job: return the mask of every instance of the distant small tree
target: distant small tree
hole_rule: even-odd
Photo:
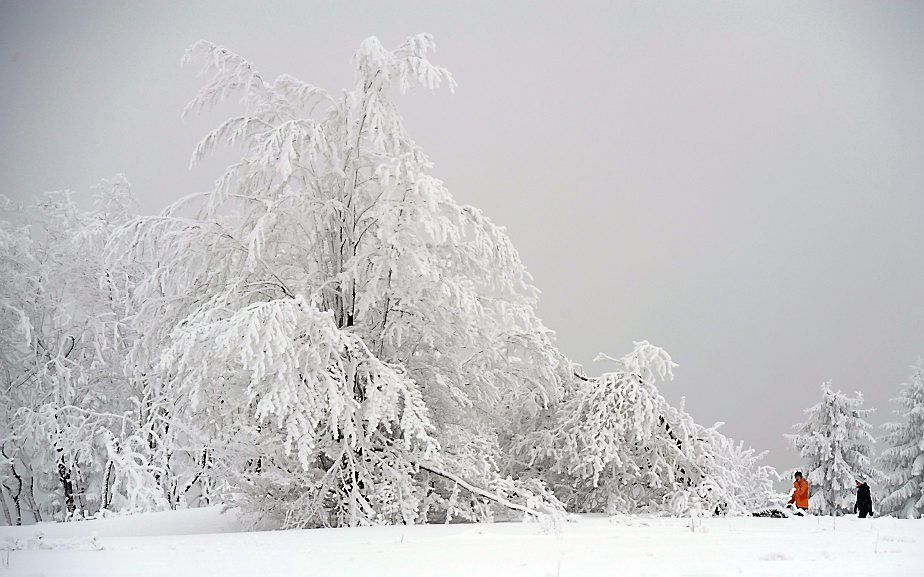
[[[894,412],[902,419],[897,422],[884,423],[883,427],[887,433],[882,440],[886,446],[879,458],[878,464],[883,472],[884,485],[880,507],[882,512],[906,518],[920,518],[924,513],[924,360],[919,358],[912,368],[910,379],[902,385],[902,389],[898,397],[891,400],[899,406]]]
[[[875,480],[878,474],[871,461],[871,446],[875,441],[870,432],[872,427],[865,419],[874,409],[863,409],[863,394],[858,392],[852,398],[839,391],[833,392],[829,381],[821,385],[822,401],[804,411],[808,417],[806,421],[794,426],[797,432],[786,436],[805,461],[806,478],[810,484],[812,508],[822,514],[840,515],[852,510],[855,500],[855,483],[856,479]]]

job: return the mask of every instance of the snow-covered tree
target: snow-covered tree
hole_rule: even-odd
[[[852,398],[839,391],[833,392],[829,381],[821,385],[822,401],[806,410],[807,420],[794,426],[796,433],[786,436],[798,451],[805,464],[803,469],[811,491],[810,504],[812,508],[822,514],[840,515],[852,511],[855,501],[855,480],[877,480],[878,474],[871,461],[871,446],[875,441],[869,431],[872,427],[865,419],[874,409],[863,409],[863,394],[858,392]]]
[[[902,420],[883,424],[886,434],[881,441],[886,444],[877,462],[883,473],[884,488],[880,508],[884,514],[891,514],[905,518],[920,518],[924,513],[924,360],[919,358],[913,366],[909,380],[903,384],[899,396],[891,401],[899,406],[895,412]]]
[[[100,183],[92,210],[81,210],[69,192],[48,193],[35,205],[15,210],[17,219],[29,221],[23,228],[4,221],[0,231],[0,354],[3,402],[0,431],[0,476],[9,522],[76,518],[108,509],[146,509],[158,507],[162,500],[150,461],[131,446],[147,446],[142,424],[132,414],[136,404],[122,367],[129,339],[124,324],[123,296],[119,292],[113,271],[106,268],[102,255],[111,231],[134,216],[133,199],[127,181],[120,177]]]
[[[420,502],[431,514],[479,516],[481,497],[451,500],[466,474],[464,457],[473,438],[486,443],[511,411],[544,404],[571,371],[535,312],[537,292],[506,233],[476,209],[456,203],[441,182],[428,174],[432,164],[405,131],[395,98],[416,87],[431,90],[455,84],[448,72],[427,60],[434,42],[421,34],[388,51],[374,37],[363,42],[354,58],[355,85],[339,97],[287,75],[268,82],[247,61],[227,49],[202,41],[190,48],[186,61],[202,63],[209,80],[186,110],[192,114],[232,95],[240,96],[245,110],[208,134],[194,151],[193,164],[219,144],[241,145],[245,154],[217,180],[214,190],[126,226],[111,244],[110,262],[136,262],[147,271],[126,289],[133,328],[140,335],[130,355],[139,373],[175,398],[198,439],[209,439],[229,490],[261,509],[272,494],[272,509],[292,524],[350,524],[409,520]],[[501,491],[499,467],[491,465],[476,486]],[[437,456],[436,473],[422,467]],[[193,217],[191,205],[203,201]],[[241,452],[253,457],[242,465]]]
[[[91,515],[226,502],[248,508],[269,525],[292,527],[487,520],[500,510],[559,520],[566,506],[575,511],[736,513],[766,506],[774,473],[757,454],[667,402],[654,383],[672,377],[673,364],[666,352],[643,341],[609,373],[590,379],[560,353],[536,312],[539,294],[505,231],[474,207],[460,204],[431,172],[433,166],[405,129],[397,104],[406,92],[455,87],[449,72],[429,61],[433,39],[422,33],[387,51],[375,37],[363,42],[353,58],[354,83],[343,93],[331,93],[285,74],[269,82],[242,56],[202,40],[191,47],[184,61],[201,64],[207,82],[185,110],[197,114],[223,100],[239,97],[242,111],[207,134],[193,151],[192,165],[223,144],[243,151],[207,192],[186,197],[155,216],[136,216],[127,182],[122,177],[103,183],[96,206],[82,211],[68,193],[53,193],[28,211],[28,226],[0,225],[0,496],[6,521],[79,519]]]
[[[756,455],[717,431],[719,425],[709,428],[697,425],[683,407],[672,407],[655,387],[655,379],[672,378],[674,363],[664,350],[643,341],[636,344],[634,352],[618,360],[602,355],[598,358],[617,362],[619,369],[594,378],[577,378],[562,395],[562,402],[548,411],[545,423],[540,423],[522,437],[515,447],[530,467],[524,474],[534,471],[547,480],[572,511],[626,513],[642,511],[682,514],[697,511],[708,514],[732,512],[743,513],[766,506],[772,493],[773,469],[756,463],[763,455]]]

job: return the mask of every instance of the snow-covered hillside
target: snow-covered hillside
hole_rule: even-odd
[[[72,523],[0,528],[0,575],[98,577],[213,575],[230,576],[311,576],[354,575],[414,577],[463,575],[543,577],[605,575],[724,575],[901,576],[924,575],[924,520],[870,519],[819,517],[778,519],[741,517],[700,519],[584,516],[558,533],[545,533],[539,525],[519,523],[465,524],[248,532],[235,516],[210,508]]]

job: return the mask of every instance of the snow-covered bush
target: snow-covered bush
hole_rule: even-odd
[[[21,228],[5,220],[0,227],[0,341],[3,404],[0,431],[0,450],[4,456],[0,473],[7,519],[10,523],[82,517],[127,502],[135,509],[161,508],[165,502],[152,464],[143,421],[138,420],[136,393],[124,370],[123,359],[131,340],[124,318],[124,295],[119,291],[116,271],[107,267],[102,253],[112,231],[134,216],[134,201],[124,177],[101,182],[92,209],[81,211],[70,192],[48,193],[32,206],[22,208],[6,205],[11,216],[29,223]],[[127,466],[124,449],[134,444],[145,453],[133,459],[134,467]],[[126,475],[133,475],[133,482],[122,482]]]
[[[579,512],[605,511],[612,514],[645,511],[659,513],[686,514],[694,510],[710,514],[747,512],[766,505],[772,493],[773,469],[756,463],[762,456],[735,443],[713,428],[698,426],[684,408],[671,406],[655,387],[655,379],[670,379],[675,365],[664,350],[643,341],[636,344],[633,352],[619,360],[600,356],[618,363],[619,369],[594,378],[577,377],[566,389],[559,404],[537,425],[514,443],[514,449],[528,465],[523,474],[533,473],[547,480],[570,509]]]
[[[745,446],[743,441],[737,441],[724,435],[718,430],[723,423],[717,423],[708,428],[700,427],[699,437],[709,446],[704,469],[712,485],[718,488],[719,501],[715,503],[718,512],[735,512],[739,513],[754,512],[766,507],[781,504],[785,497],[774,489],[774,482],[780,480],[777,471],[771,466],[760,463],[766,454]]]
[[[839,391],[833,392],[829,381],[821,384],[822,401],[806,410],[807,420],[794,426],[797,432],[786,436],[800,454],[805,463],[803,470],[811,491],[810,504],[812,509],[822,514],[840,515],[852,511],[855,503],[855,480],[875,481],[879,476],[871,461],[871,446],[875,441],[869,431],[872,427],[865,419],[874,409],[863,409],[863,396],[859,392],[852,398]]]
[[[924,513],[924,361],[920,357],[913,366],[909,380],[903,384],[899,396],[891,401],[899,406],[895,411],[902,421],[883,424],[886,434],[881,440],[886,445],[879,458],[878,464],[883,473],[884,488],[882,492],[883,496],[880,505],[881,512],[907,518],[920,518]]]

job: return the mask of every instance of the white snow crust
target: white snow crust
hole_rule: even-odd
[[[0,528],[0,575],[92,577],[167,576],[402,576],[476,576],[583,577],[595,575],[668,576],[902,576],[924,575],[924,520],[843,517],[769,518],[733,517],[703,519],[581,516],[558,533],[547,533],[536,523],[498,523],[402,526],[250,532],[237,515],[213,507],[70,523]]]

